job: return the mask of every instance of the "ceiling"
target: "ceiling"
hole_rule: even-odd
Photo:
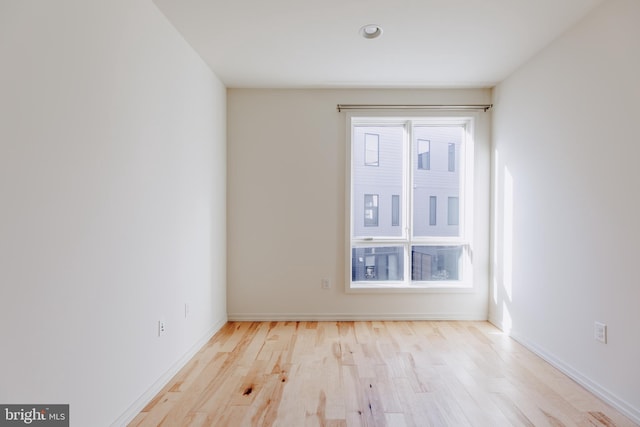
[[[536,53],[579,20],[603,0],[153,0],[160,9],[208,64],[227,87],[280,88],[366,88],[389,87],[401,88],[458,87],[490,87],[501,81]],[[372,23],[379,24],[385,31],[378,39],[365,39],[358,34],[361,26]]]

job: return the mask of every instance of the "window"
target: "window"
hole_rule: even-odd
[[[365,166],[379,166],[379,135],[373,134],[365,134]]]
[[[468,118],[432,118],[362,117],[350,116],[349,176],[348,203],[350,207],[349,244],[349,263],[350,289],[430,288],[471,287],[471,261],[468,242],[471,231],[472,160],[472,120]],[[439,207],[438,198],[443,202]],[[370,168],[373,163],[378,167]]]
[[[392,226],[399,226],[400,224],[400,196],[398,195],[392,195]]]
[[[429,225],[432,226],[436,226],[437,224],[437,197],[435,196],[430,196],[429,199]]]
[[[455,172],[456,168],[455,167],[455,156],[456,158],[455,144],[453,143],[449,143],[448,146],[448,171],[451,172]]]
[[[430,170],[430,141],[428,140],[418,139],[418,169],[425,170]]]
[[[459,201],[458,197],[448,197],[448,225],[459,225]]]
[[[365,205],[364,214],[364,227],[378,227],[378,194],[365,194],[364,199],[364,207]]]

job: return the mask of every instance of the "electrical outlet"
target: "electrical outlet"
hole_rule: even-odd
[[[594,336],[595,340],[606,344],[607,342],[607,325],[603,323],[595,321],[594,326]]]
[[[158,320],[158,335],[159,337],[164,335],[166,331],[166,325],[164,321],[160,320],[159,322]]]
[[[330,279],[326,278],[322,278],[321,281],[321,285],[322,289],[330,289],[331,287],[331,283]]]

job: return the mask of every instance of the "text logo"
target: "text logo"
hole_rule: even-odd
[[[0,405],[0,427],[30,426],[49,427],[69,427],[69,404],[63,404],[47,405],[33,404],[17,405]]]

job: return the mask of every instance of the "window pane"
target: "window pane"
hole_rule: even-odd
[[[392,195],[392,226],[399,226],[400,224],[400,199],[399,195]]]
[[[459,225],[459,201],[458,197],[448,197],[448,225],[455,225],[455,226]]]
[[[443,203],[450,198],[459,198],[461,181],[459,168],[455,168],[456,150],[463,144],[464,127],[458,125],[426,126],[414,126],[413,152],[417,155],[413,162],[413,181],[412,185],[413,197],[413,217],[412,232],[414,237],[450,237],[459,236],[460,230],[458,226],[444,221],[454,212],[446,211],[448,204]],[[421,168],[420,152],[424,147],[424,141],[429,141],[429,171]],[[450,173],[450,167],[453,158],[454,173]],[[437,203],[438,199],[442,203]]]
[[[404,275],[403,271],[404,267],[404,251],[402,246],[389,246],[387,247],[362,247],[352,248],[352,281],[400,281],[404,280]]]
[[[398,224],[394,225],[394,218],[393,195],[403,195],[403,147],[405,131],[402,125],[381,126],[365,125],[358,125],[353,127],[352,172],[352,223],[353,237],[400,237],[404,235],[404,227],[398,227],[400,219],[403,215],[402,207],[398,206]],[[370,167],[365,165],[365,161],[367,140],[372,140],[373,136],[379,148],[377,167]]]
[[[379,135],[375,134],[365,134],[365,166],[379,166]]]
[[[370,194],[365,194],[364,203],[364,227],[378,227],[378,195]]]
[[[454,172],[456,168],[455,167],[455,144],[449,142],[448,147],[448,171],[450,172]]]
[[[431,281],[454,280],[461,280],[461,274],[463,246],[413,246],[411,260],[412,280],[417,281]]]
[[[433,196],[429,196],[429,226],[433,226],[437,225],[437,197]]]
[[[428,140],[418,139],[417,156],[418,154],[418,169],[425,170],[430,170],[430,141]]]

